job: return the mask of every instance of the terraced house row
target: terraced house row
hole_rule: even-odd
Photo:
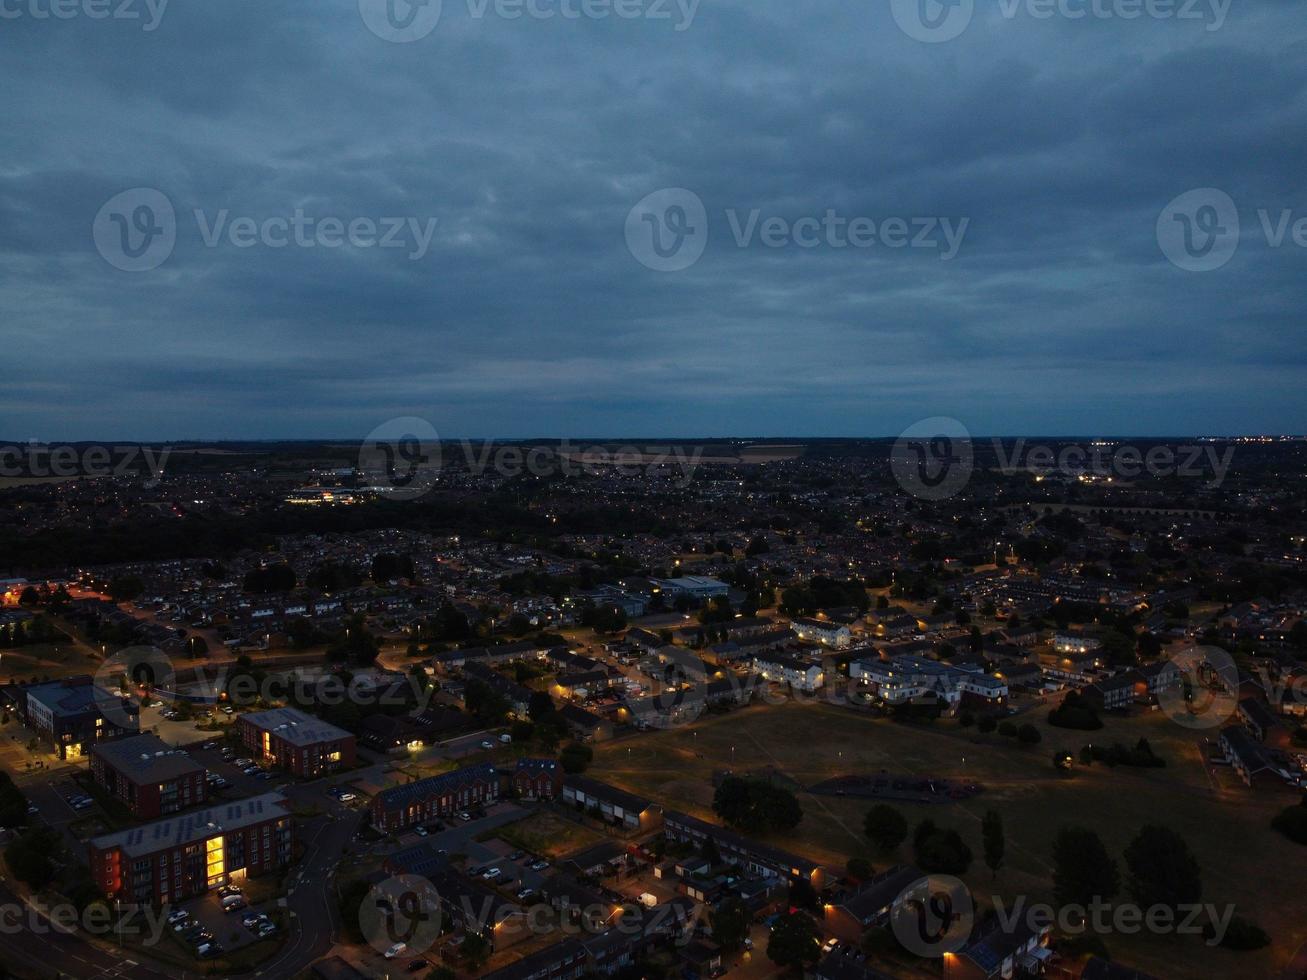
[[[502,775],[493,765],[483,762],[385,790],[374,796],[370,808],[373,826],[382,831],[389,832],[399,830],[452,814],[467,808],[496,802],[500,796]]]

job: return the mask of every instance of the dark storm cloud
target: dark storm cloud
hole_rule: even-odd
[[[1180,19],[1031,17],[1023,4],[978,2],[973,21],[957,39],[933,45],[906,36],[883,0],[852,3],[704,0],[683,31],[675,3],[669,19],[508,19],[448,0],[432,33],[410,44],[385,43],[366,28],[356,2],[170,2],[152,31],[133,20],[37,17],[50,0],[0,0],[0,68],[6,153],[0,165],[0,328],[9,366],[0,400],[8,438],[361,435],[393,415],[424,415],[445,435],[894,434],[920,417],[953,414],[975,432],[1169,433],[1307,429],[1302,319],[1307,248],[1266,243],[1257,210],[1307,217],[1307,31],[1297,3],[1235,2],[1221,27]],[[736,247],[728,209],[737,221],[862,216],[967,220],[956,258],[914,248]],[[1211,185],[1234,197],[1243,229],[1238,253],[1216,272],[1187,272],[1167,260],[1156,238],[1157,217],[1177,194]],[[709,238],[701,260],[680,272],[655,272],[633,258],[623,233],[629,210],[649,193],[668,186],[691,189],[707,207]],[[158,188],[177,210],[176,247],[155,270],[123,273],[96,252],[91,223],[107,200],[132,187]],[[231,221],[290,218],[411,220],[398,248],[236,246]],[[437,220],[425,250],[410,230]]]

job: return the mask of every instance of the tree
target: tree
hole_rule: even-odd
[[[877,804],[868,811],[864,821],[864,832],[882,854],[886,854],[894,850],[907,838],[908,824],[901,812],[888,804]]]
[[[1067,693],[1061,705],[1049,712],[1048,721],[1052,726],[1078,730],[1097,730],[1102,728],[1103,724],[1092,706],[1077,691]]]
[[[982,839],[985,865],[991,870],[991,875],[996,877],[998,871],[1002,865],[1005,854],[1005,835],[1001,815],[992,809],[985,813],[982,822]]]
[[[1117,863],[1109,855],[1098,834],[1087,828],[1075,826],[1061,828],[1054,841],[1053,850],[1054,870],[1053,877],[1055,898],[1059,905],[1075,904],[1088,907],[1095,900],[1110,901],[1119,890],[1120,881]]]
[[[748,937],[751,927],[751,914],[738,899],[728,899],[711,912],[710,919],[713,940],[729,952],[738,951],[743,945],[744,939]]]
[[[871,864],[867,859],[859,857],[855,857],[849,859],[846,863],[846,872],[850,877],[864,882],[873,876],[873,869]]]
[[[557,713],[557,708],[553,700],[547,692],[537,691],[531,694],[528,704],[528,714],[531,720],[538,723],[553,718]]]
[[[794,794],[765,780],[728,776],[721,781],[714,795],[714,811],[728,824],[749,834],[769,833],[794,829],[802,820],[803,812]]]
[[[61,838],[57,832],[45,827],[40,827],[27,830],[9,844],[5,852],[5,861],[13,875],[35,890],[40,890],[52,882],[55,875],[55,867],[52,858],[62,852]]]
[[[1307,846],[1307,796],[1303,801],[1296,805],[1282,810],[1272,821],[1272,827],[1280,833],[1295,843]]]
[[[767,948],[767,955],[776,965],[801,968],[817,962],[820,957],[820,946],[818,926],[811,916],[803,912],[796,912],[781,919],[773,929]]]
[[[463,942],[460,951],[465,961],[471,969],[478,969],[489,957],[491,952],[489,944],[480,934],[470,931],[465,933]]]
[[[584,772],[593,758],[593,749],[588,746],[578,743],[570,743],[561,750],[560,757],[560,762],[565,772],[569,774],[579,774]]]
[[[1172,829],[1161,825],[1147,825],[1135,836],[1124,852],[1129,892],[1139,905],[1146,908],[1156,905],[1174,908],[1182,904],[1197,904],[1202,896],[1201,872],[1197,861],[1184,839]]]
[[[1017,739],[1024,744],[1038,744],[1042,739],[1041,734],[1037,728],[1031,724],[1027,723],[1021,725],[1017,731]]]
[[[930,819],[922,820],[915,831],[913,843],[915,862],[922,870],[933,873],[956,875],[966,874],[974,855],[956,830],[939,828]]]

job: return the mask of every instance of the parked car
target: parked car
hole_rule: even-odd
[[[465,821],[471,821],[471,816],[468,812],[464,811],[458,814],[459,819]]]
[[[341,794],[338,798],[340,802],[347,803],[353,802],[357,799],[356,795],[350,792],[346,792]]]
[[[507,860],[512,861],[516,861],[523,857],[523,852],[517,849],[508,855]]]
[[[217,747],[217,743],[213,741],[208,741],[202,744],[201,748],[205,750],[210,750]]]
[[[483,740],[480,744],[481,748],[486,750],[493,749],[494,747],[493,743],[488,740]]]
[[[414,828],[415,834],[420,837],[424,837],[428,836],[428,832],[425,827],[420,825]]]
[[[236,766],[241,768],[249,766],[253,764],[253,760],[248,758],[237,758],[234,763]]]
[[[254,928],[265,917],[263,913],[255,913],[251,912],[242,917],[242,924],[248,928]]]
[[[173,925],[184,921],[189,918],[189,913],[183,910],[176,910],[167,917],[168,924]]]
[[[398,942],[388,948],[383,954],[384,958],[388,960],[393,959],[402,954],[407,948],[406,943]]]
[[[483,873],[481,877],[486,880],[498,878],[502,873],[501,869],[497,868],[490,868]]]
[[[265,921],[259,925],[257,931],[260,938],[264,938],[271,935],[277,931],[277,926],[270,921]]]
[[[520,901],[524,901],[534,895],[536,891],[532,888],[528,887],[519,891],[515,897]]]
[[[540,871],[549,868],[549,862],[543,859],[535,862],[530,865],[531,870]]]

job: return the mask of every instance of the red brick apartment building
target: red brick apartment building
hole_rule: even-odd
[[[238,735],[256,760],[265,760],[300,777],[315,777],[352,766],[356,759],[356,736],[294,708],[281,708],[240,715],[237,724]]]
[[[90,754],[90,770],[97,784],[127,806],[138,819],[154,819],[203,803],[206,798],[206,769],[182,750],[173,749],[156,736],[146,734],[93,745]]]
[[[429,821],[474,806],[492,803],[498,800],[502,776],[492,765],[481,763],[384,790],[373,797],[370,810],[374,827],[386,833]]]
[[[97,885],[110,900],[163,904],[183,900],[223,884],[266,873],[290,864],[293,834],[289,803],[282,794],[273,792],[93,838],[87,843],[90,871]]]

